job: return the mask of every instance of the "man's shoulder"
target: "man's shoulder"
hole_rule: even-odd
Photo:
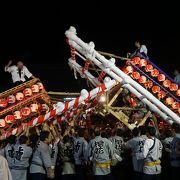
[[[17,66],[15,65],[13,65],[9,67],[10,69],[15,70],[17,69]]]
[[[145,47],[146,49],[146,45],[144,44],[140,46],[143,48]]]
[[[24,70],[28,68],[24,65],[23,68]]]

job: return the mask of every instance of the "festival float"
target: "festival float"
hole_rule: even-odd
[[[61,123],[65,121],[70,124],[78,123],[80,125],[84,125],[83,121],[87,121],[94,116],[100,116],[104,119],[115,120],[127,128],[131,129],[144,125],[149,118],[152,124],[158,129],[170,125],[174,122],[180,123],[180,98],[179,100],[180,92],[179,85],[174,82],[169,76],[148,59],[138,57],[128,58],[121,57],[95,50],[95,44],[92,42],[86,43],[79,38],[74,27],[70,27],[65,33],[66,37],[66,41],[70,48],[70,52],[71,56],[68,60],[68,64],[73,72],[75,79],[80,78],[87,80],[88,92],[85,88],[79,93],[46,92],[42,83],[39,79],[34,79],[0,94],[0,127],[1,139],[6,139],[9,135],[18,133],[28,126],[32,127],[37,126],[47,121],[56,124]],[[116,63],[117,59],[124,62],[125,65],[120,67]],[[64,99],[60,99],[63,95]]]

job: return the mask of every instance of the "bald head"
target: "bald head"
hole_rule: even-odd
[[[17,64],[18,69],[22,69],[24,65],[22,61],[18,61]]]

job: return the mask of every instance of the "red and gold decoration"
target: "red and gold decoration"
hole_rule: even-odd
[[[11,124],[14,126],[18,125],[18,126],[25,121],[26,122],[27,122],[32,119],[31,118],[31,117],[35,117],[41,115],[41,113],[46,113],[53,109],[53,104],[52,104],[48,95],[44,88],[43,84],[41,83],[39,79],[34,79],[8,90],[0,94],[0,132],[5,131],[10,125]]]

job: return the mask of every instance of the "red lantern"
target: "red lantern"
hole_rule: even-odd
[[[139,83],[144,84],[145,83],[147,79],[146,76],[142,76],[138,79]]]
[[[38,85],[40,90],[43,90],[44,88],[43,84],[40,82],[38,82],[37,85]]]
[[[131,75],[133,79],[139,79],[140,77],[140,73],[138,72],[133,72]]]
[[[30,107],[31,112],[37,112],[38,110],[38,104],[31,104]]]
[[[178,89],[176,93],[177,96],[180,96],[180,89]]]
[[[12,115],[7,115],[5,118],[6,123],[13,123],[15,119],[16,118]]]
[[[159,93],[160,91],[160,87],[158,86],[153,86],[152,88],[152,92],[155,93]]]
[[[146,81],[144,85],[145,85],[145,88],[150,88],[148,89],[152,88],[153,84],[153,82],[149,80],[147,81]]]
[[[126,74],[128,74],[128,71],[125,69],[123,69],[123,72]]]
[[[149,64],[145,67],[145,71],[147,72],[151,72],[153,70],[153,66]]]
[[[131,106],[136,107],[137,105],[137,101],[136,103],[135,99],[130,97],[129,99],[128,97],[128,100]]]
[[[145,67],[147,64],[147,60],[143,59],[141,59],[139,63],[139,67]]]
[[[14,95],[9,95],[7,98],[7,102],[10,104],[12,104],[16,102],[16,99]]]
[[[18,120],[22,118],[22,113],[19,111],[15,111],[13,114],[15,119]]]
[[[127,66],[126,69],[127,74],[134,72],[133,71],[133,67],[131,66]]]
[[[159,74],[158,77],[158,81],[163,82],[161,81],[165,81],[165,75],[163,74]]]
[[[171,83],[169,87],[171,91],[177,91],[178,89],[178,85],[174,83],[172,83],[172,85]]]
[[[132,60],[133,64],[137,65],[138,64],[139,64],[141,59],[139,58],[141,57],[134,57]]]
[[[26,107],[25,107],[21,109],[22,116],[26,116],[30,115],[31,111],[30,108]]]
[[[166,98],[166,104],[169,105],[173,104],[174,103],[174,99],[170,97]]]
[[[151,71],[151,76],[153,77],[157,77],[159,75],[159,71],[157,69],[153,69],[155,70]]]
[[[26,88],[26,90],[25,88],[23,92],[24,96],[28,97],[32,96],[32,92],[31,88]]]
[[[6,100],[7,99],[0,99],[0,108],[5,108],[8,104]]]
[[[161,91],[158,93],[158,97],[159,99],[163,99],[166,95],[167,94],[163,91]]]
[[[0,119],[0,128],[5,127],[5,123],[6,124],[4,119]]]
[[[169,80],[165,80],[163,83],[164,87],[169,87],[171,83],[171,81]]]
[[[179,103],[178,102],[174,102],[172,105],[173,110],[174,109],[178,109],[179,107]]]
[[[19,92],[17,93],[16,94],[16,98],[18,101],[22,101],[24,98],[24,97],[23,93]]]
[[[33,93],[38,93],[39,91],[39,87],[36,83],[34,86],[33,84],[31,88]]]

